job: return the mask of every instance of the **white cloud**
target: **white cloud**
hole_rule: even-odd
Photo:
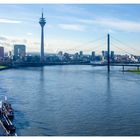
[[[128,20],[126,20],[115,18],[107,18],[109,17],[105,18],[101,17],[97,17],[94,19],[77,19],[77,23],[78,22],[82,24],[88,25],[91,24],[89,25],[93,24],[102,26],[106,28],[109,28],[109,30],[112,30],[112,27],[114,31],[115,30],[117,29],[118,30],[130,32],[140,32],[140,22]]]
[[[81,17],[81,14],[84,15],[88,16],[86,15],[92,15],[91,12],[88,11],[85,7],[81,5],[81,6],[76,5],[62,4],[61,5],[57,6],[59,5],[54,5],[54,9],[57,10],[55,11],[60,13],[61,12],[65,14],[69,14],[80,15]]]
[[[117,29],[129,32],[140,32],[140,22],[132,21],[128,20],[124,20],[115,18],[98,18],[93,22],[101,25],[105,25],[109,27],[114,27],[112,28]]]
[[[111,17],[102,17],[96,16],[93,18],[88,19],[86,18],[81,18],[68,16],[64,17],[59,16],[54,18],[58,18],[62,20],[67,20],[67,22],[73,22],[72,26],[69,26],[69,24],[64,24],[64,27],[62,23],[61,27],[64,29],[65,27],[65,29],[70,28],[70,29],[74,28],[75,30],[75,27],[78,31],[79,28],[82,30],[86,29],[82,27],[86,26],[90,26],[94,24],[94,25],[98,26],[102,26],[106,29],[107,28],[109,30],[118,30],[130,32],[140,32],[140,22],[138,21],[127,20]],[[77,25],[80,27],[75,26],[73,25]]]
[[[29,32],[28,31],[27,35],[30,36],[33,34]]]
[[[84,31],[85,29],[85,27],[79,24],[60,24],[58,25],[61,29],[68,30],[80,31]]]
[[[30,51],[38,51],[39,49],[38,41],[30,40],[18,37],[9,37],[5,36],[7,37],[0,36],[0,45],[3,46],[6,52],[11,51],[13,51],[14,47],[13,49],[14,44],[25,44],[27,48],[27,52]]]
[[[6,19],[0,18],[0,23],[12,23],[17,24],[22,22],[17,20]]]

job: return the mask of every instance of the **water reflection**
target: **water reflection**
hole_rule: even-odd
[[[38,84],[39,82],[38,86],[37,90],[38,90],[36,99],[37,98],[38,99],[38,103],[40,103],[40,101],[43,101],[44,97],[43,97],[45,94],[45,78],[44,71],[44,67],[41,67],[39,70],[39,80]]]
[[[44,67],[40,67],[40,81],[43,82],[45,77],[44,76]]]
[[[39,70],[39,81],[38,90],[41,96],[42,93],[44,93],[45,79],[44,71],[44,67],[41,67]]]
[[[107,81],[106,84],[107,82],[106,91],[106,98],[107,96],[106,100],[107,98],[106,102],[108,103],[111,103],[111,87],[110,83],[111,85],[110,79],[111,81],[111,74],[109,72],[107,75],[107,79],[106,77]]]
[[[111,75],[109,72],[107,75],[106,82],[107,86],[106,84],[106,93],[105,108],[105,114],[103,123],[105,127],[104,131],[104,135],[108,135],[110,130],[112,126],[112,122],[110,120],[112,116],[111,115],[113,110],[112,105],[112,99],[111,84]]]

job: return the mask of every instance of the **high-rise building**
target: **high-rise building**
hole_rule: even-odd
[[[102,55],[104,58],[105,51],[102,51]]]
[[[102,57],[105,59],[107,59],[108,53],[108,51],[102,51]]]
[[[25,57],[26,53],[26,46],[21,44],[15,44],[14,47],[14,56],[15,58],[19,57],[23,57],[21,58]]]
[[[83,51],[80,51],[79,54],[81,56],[83,56]]]
[[[0,47],[0,58],[3,58],[4,56],[4,47]]]
[[[114,59],[114,51],[111,51],[111,59]]]
[[[10,58],[12,58],[12,53],[13,52],[9,51],[8,56]]]
[[[40,57],[41,61],[44,61],[44,27],[46,23],[46,21],[44,17],[43,16],[43,11],[42,13],[42,17],[40,18],[39,23],[41,27],[41,56]]]
[[[91,60],[95,60],[95,51],[92,51],[91,56]]]

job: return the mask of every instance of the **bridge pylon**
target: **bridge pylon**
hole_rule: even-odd
[[[108,51],[107,55],[108,53],[107,58],[107,64],[108,74],[110,71],[110,34],[107,34],[107,53]]]

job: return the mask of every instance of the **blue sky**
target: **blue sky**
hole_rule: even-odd
[[[90,53],[92,51],[97,51],[99,54],[101,51],[106,49],[106,37],[108,32],[113,37],[125,43],[125,45],[119,44],[111,39],[112,43],[112,48],[117,54],[122,52],[113,45],[114,44],[122,49],[134,54],[140,55],[140,5],[124,4],[119,5],[117,4],[112,5],[104,4],[100,5],[94,4],[62,4],[20,4],[22,5],[14,4],[10,5],[6,4],[0,4],[0,45],[4,46],[6,51],[13,50],[13,45],[17,43],[22,44],[24,43],[27,47],[28,52],[40,52],[40,30],[39,19],[41,16],[42,7],[43,8],[45,17],[47,22],[45,28],[45,52],[56,53],[61,50],[72,53],[82,50],[86,53]],[[101,40],[91,43],[88,42],[96,40],[101,38]]]

